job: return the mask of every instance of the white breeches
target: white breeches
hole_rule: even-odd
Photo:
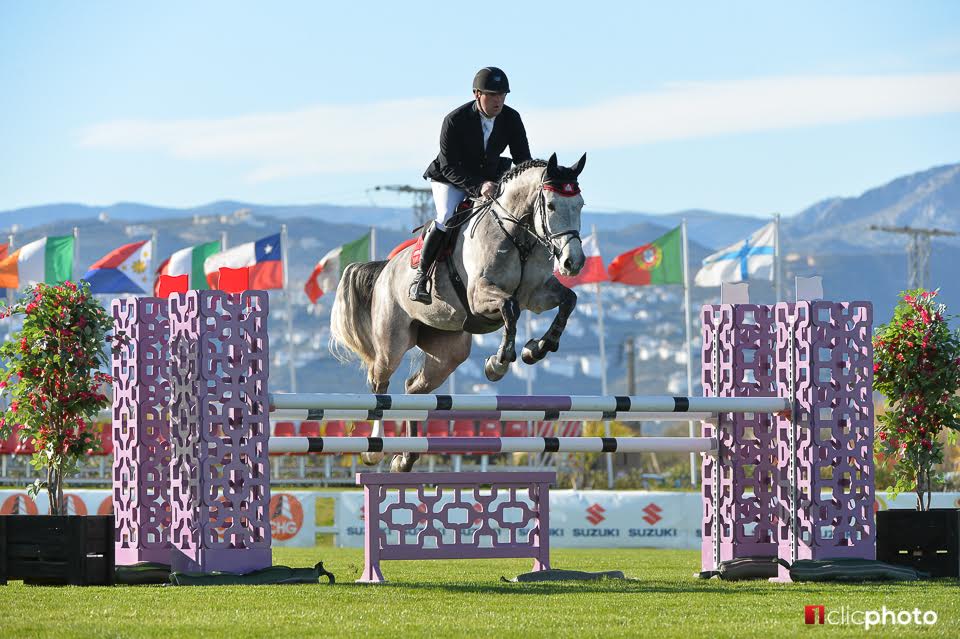
[[[453,216],[458,206],[464,199],[466,192],[450,184],[431,180],[430,181],[437,213],[436,220],[436,227],[442,231],[446,229],[445,224]]]

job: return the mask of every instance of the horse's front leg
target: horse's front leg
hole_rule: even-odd
[[[522,361],[530,366],[541,360],[550,352],[556,352],[559,348],[559,343],[568,319],[575,308],[577,301],[577,295],[570,289],[563,286],[555,277],[551,277],[545,285],[537,290],[531,297],[529,304],[529,309],[537,313],[557,307],[558,312],[546,333],[540,339],[530,339],[525,345],[522,351]]]
[[[495,382],[503,378],[508,370],[511,363],[515,361],[517,357],[515,344],[518,318],[520,314],[520,305],[514,297],[508,297],[501,306],[501,314],[504,324],[501,344],[496,353],[487,358],[484,368],[485,374],[488,380]]]
[[[474,295],[474,312],[489,316],[499,313],[504,323],[501,345],[495,354],[487,358],[484,368],[485,374],[488,380],[495,382],[503,378],[512,362],[516,360],[516,348],[515,344],[517,324],[520,313],[520,306],[516,298],[485,281],[481,281]]]

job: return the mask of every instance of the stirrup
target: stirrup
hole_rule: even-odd
[[[409,292],[409,300],[428,305],[432,303],[432,296],[429,287],[430,281],[428,273],[423,273],[412,283]]]

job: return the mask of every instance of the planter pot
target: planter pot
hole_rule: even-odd
[[[960,509],[933,509],[926,511],[900,509],[877,511],[877,559],[887,563],[907,566],[929,573],[934,577],[960,577]]]
[[[23,580],[25,584],[38,585],[112,585],[114,581],[114,519],[113,515],[91,516],[8,515],[0,517],[0,584],[6,584],[7,580]]]

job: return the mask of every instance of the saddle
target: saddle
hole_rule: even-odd
[[[445,235],[445,241],[439,252],[432,271],[429,275],[433,284],[436,284],[436,276],[440,263],[446,262],[448,275],[452,286],[461,304],[466,311],[466,316],[463,326],[463,330],[471,334],[486,334],[500,329],[503,325],[502,319],[493,320],[474,314],[470,306],[465,285],[457,269],[450,258],[454,251],[456,244],[461,233],[474,213],[473,204],[468,198],[459,204],[455,213],[447,223],[448,230]],[[424,225],[413,247],[410,257],[410,268],[415,269],[419,266],[423,242],[430,225]]]

